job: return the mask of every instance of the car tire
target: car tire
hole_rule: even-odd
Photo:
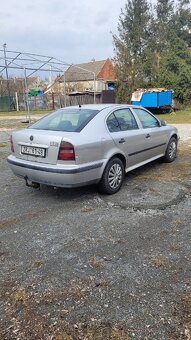
[[[170,163],[174,161],[177,155],[177,139],[174,137],[172,137],[169,142],[168,144],[164,158],[164,161],[168,163]]]
[[[125,171],[124,169],[124,165],[122,161],[118,158],[117,157],[113,158],[108,162],[106,166],[101,180],[99,184],[99,191],[106,194],[114,194],[117,192],[118,192],[122,185],[124,178]]]

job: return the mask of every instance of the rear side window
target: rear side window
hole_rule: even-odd
[[[78,108],[80,109],[65,109],[57,111],[43,118],[37,122],[30,126],[30,129],[49,130],[55,131],[76,132],[80,132],[95,116],[99,111],[98,110],[94,110],[82,109]]]
[[[124,131],[138,129],[138,126],[136,121],[130,109],[120,109],[118,110],[117,110],[110,115],[107,120],[107,125],[110,132]]]
[[[136,108],[132,109],[134,110],[142,124],[143,128],[150,128],[159,127],[159,123],[157,119],[148,112],[142,109]]]

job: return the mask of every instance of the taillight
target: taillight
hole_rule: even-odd
[[[58,160],[75,160],[75,152],[74,148],[72,144],[68,142],[62,141],[60,145],[60,147],[58,155]]]
[[[12,135],[10,137],[10,146],[11,152],[14,152],[14,148],[13,144]]]

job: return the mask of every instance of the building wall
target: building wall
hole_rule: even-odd
[[[66,92],[71,92],[78,91],[80,92],[88,90],[93,91],[94,89],[94,81],[85,81],[83,82],[70,82],[66,83]],[[102,90],[106,90],[107,88],[107,84],[103,81],[102,80],[98,81],[96,79],[95,84],[95,91],[98,92],[102,92]],[[60,83],[61,92],[64,92],[64,83]]]

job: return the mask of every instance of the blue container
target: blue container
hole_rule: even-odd
[[[166,91],[164,92],[158,92],[158,107],[165,106],[171,106],[172,104],[172,91]]]
[[[170,108],[172,104],[172,91],[163,91],[159,92],[143,92],[140,101],[132,101],[132,104],[135,105],[142,106],[149,109],[150,108]]]

